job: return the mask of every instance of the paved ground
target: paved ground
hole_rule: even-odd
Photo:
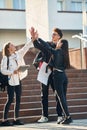
[[[8,127],[0,127],[0,130],[87,130],[87,119],[85,120],[74,120],[73,123],[72,123],[69,125],[60,125],[56,124],[56,122],[42,123],[34,123],[26,124],[22,126],[18,126]]]

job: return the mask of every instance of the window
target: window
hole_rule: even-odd
[[[25,9],[25,0],[13,0],[13,9]]]
[[[71,10],[74,11],[82,11],[82,2],[78,2],[72,1],[71,6]]]
[[[83,6],[82,8],[82,2],[80,1],[72,1],[71,6],[71,10],[74,11],[82,11],[83,9],[82,10]],[[87,12],[87,0],[85,6]]]
[[[63,2],[61,0],[57,0],[57,7],[58,11],[62,11],[63,9]]]
[[[4,0],[0,0],[0,8],[5,8],[5,1]]]
[[[87,12],[87,3],[86,1],[85,8]]]

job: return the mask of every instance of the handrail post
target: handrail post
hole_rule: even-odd
[[[80,48],[81,54],[80,52],[81,62],[81,70],[83,67],[83,63],[82,54],[83,56],[82,52],[83,48],[82,47],[82,41],[80,39]]]
[[[81,54],[80,52],[81,58],[81,69],[83,69],[83,60],[84,62],[83,57],[83,46],[84,42],[83,44],[84,39],[83,42],[80,38],[80,48]],[[84,37],[82,36],[84,35],[80,34],[81,37]]]

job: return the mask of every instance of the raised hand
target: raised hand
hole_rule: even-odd
[[[31,37],[34,37],[35,33],[34,35],[35,31],[34,27],[31,27],[31,29],[29,31],[31,35]]]
[[[30,27],[32,28],[29,30],[31,37],[33,41],[38,39],[38,33],[39,32],[35,31],[34,27]]]

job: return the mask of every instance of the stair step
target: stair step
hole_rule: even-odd
[[[25,95],[21,97],[21,102],[32,102],[36,101],[36,102],[41,100],[41,96],[39,95],[35,95],[31,96],[27,95],[28,96]],[[67,100],[70,99],[82,99],[87,98],[87,92],[85,93],[76,93],[78,94],[74,93],[69,93],[71,94],[67,93]],[[7,99],[7,97],[3,97],[1,98],[0,96],[0,101],[5,103],[6,99]],[[49,95],[49,100],[55,100],[55,96],[53,95]],[[22,95],[23,95],[23,94],[22,93]]]
[[[23,90],[22,95],[22,96],[26,96],[24,95],[29,96],[27,95],[31,96],[36,95],[41,95],[40,89],[36,89],[32,90],[33,89],[28,90],[30,89],[27,90],[23,88],[22,92]],[[87,87],[80,87],[76,88],[72,89],[74,88],[68,88],[67,91],[67,95],[69,93],[73,94],[71,93],[83,93],[87,92]],[[1,93],[1,96],[0,97],[4,97],[5,96],[6,98],[6,91],[5,93]],[[49,94],[52,94],[53,96],[53,93],[52,89],[49,89]]]

